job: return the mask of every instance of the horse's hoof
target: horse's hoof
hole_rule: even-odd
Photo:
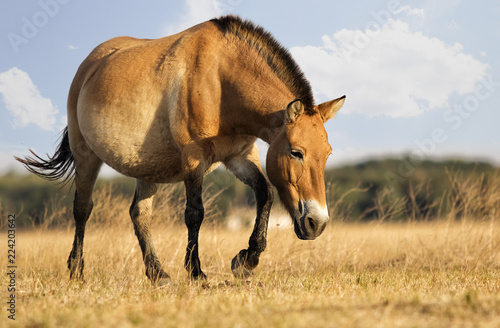
[[[190,277],[192,281],[206,281],[207,279],[207,275],[200,270],[197,274],[192,273]]]
[[[245,266],[246,262],[246,250],[245,250],[243,251],[242,251],[236,256],[232,259],[231,265],[231,269],[232,271],[234,276],[239,279],[245,279],[253,275],[253,271]]]
[[[161,269],[153,268],[155,269],[151,269],[147,270],[146,275],[154,286],[158,286],[159,287],[164,286],[169,284],[171,279],[169,275],[164,271],[160,268]]]
[[[155,282],[154,281],[154,286],[159,287],[163,287],[169,285],[171,281],[171,278],[169,276],[160,278]]]

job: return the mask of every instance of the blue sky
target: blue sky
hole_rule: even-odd
[[[236,14],[262,25],[290,50],[312,84],[317,103],[346,94],[347,100],[339,115],[326,125],[334,152],[329,161],[331,166],[373,157],[410,155],[416,159],[427,157],[446,158],[485,159],[500,165],[500,0],[461,1],[453,0],[429,1],[329,1],[325,0],[297,1],[240,0],[128,1],[41,0],[37,1],[3,1],[0,5],[0,174],[12,169],[23,170],[13,159],[13,155],[25,155],[29,147],[41,154],[54,152],[60,130],[66,125],[66,98],[70,83],[79,65],[94,47],[112,37],[127,35],[142,38],[156,38],[177,32],[195,24],[223,14]]]

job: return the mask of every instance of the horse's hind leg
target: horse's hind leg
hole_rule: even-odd
[[[155,284],[162,285],[168,282],[170,278],[167,273],[163,270],[160,262],[157,258],[150,231],[150,222],[152,211],[153,198],[158,188],[156,184],[144,182],[145,181],[136,180],[136,188],[134,198],[130,210],[130,214],[134,227],[135,233],[138,239],[146,269],[146,276]]]
[[[102,162],[88,147],[87,145],[82,142],[71,149],[75,160],[75,184],[76,190],[73,205],[73,212],[75,223],[75,233],[73,245],[68,261],[67,261],[70,272],[70,278],[75,279],[83,279],[84,260],[83,257],[83,243],[86,223],[91,213],[93,205],[92,198],[92,193]]]

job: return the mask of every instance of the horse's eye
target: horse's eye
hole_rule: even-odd
[[[302,161],[304,157],[304,155],[302,151],[295,149],[290,149],[289,153],[291,158]]]

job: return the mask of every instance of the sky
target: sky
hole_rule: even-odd
[[[238,0],[128,1],[39,0],[35,1],[2,1],[0,5],[0,174],[11,170],[26,172],[13,156],[27,155],[30,148],[39,154],[53,154],[61,131],[66,125],[66,102],[68,90],[77,68],[94,47],[113,37],[125,35],[141,38],[157,38],[169,35],[220,15],[235,14],[261,25],[289,50],[311,83],[317,104],[346,94],[346,103],[337,116],[326,124],[333,153],[328,162],[329,167],[373,158],[409,156],[415,166],[424,158],[455,158],[469,160],[485,160],[500,166],[500,0],[461,1],[457,0],[390,1],[386,0],[346,1],[317,0],[303,1]],[[265,160],[266,145],[260,141],[261,160]],[[103,174],[112,174],[112,169],[105,167]]]

